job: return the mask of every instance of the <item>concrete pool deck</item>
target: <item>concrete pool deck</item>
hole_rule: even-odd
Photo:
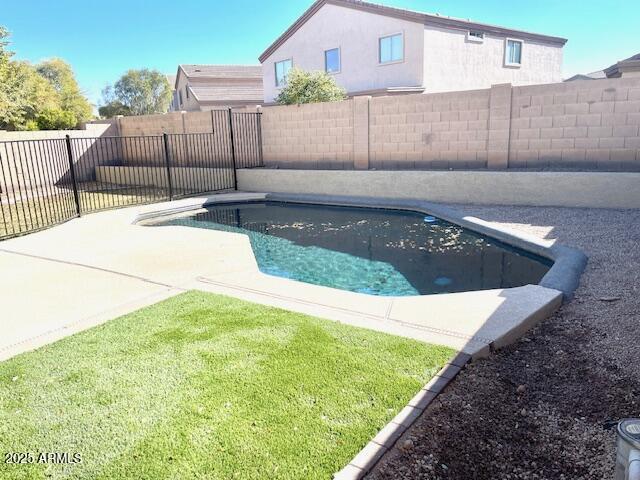
[[[539,321],[548,316],[560,305],[563,295],[561,289],[535,285],[506,289],[411,297],[377,297],[329,288],[266,275],[259,271],[248,238],[240,234],[179,226],[149,227],[135,223],[162,214],[175,214],[200,208],[207,203],[265,199],[266,194],[237,192],[97,213],[73,220],[54,228],[0,243],[0,269],[10,273],[0,278],[0,289],[3,299],[3,334],[0,340],[0,361],[189,289],[214,292],[420,340],[449,346],[477,358],[512,342]]]

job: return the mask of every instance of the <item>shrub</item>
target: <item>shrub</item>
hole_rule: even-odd
[[[309,72],[296,68],[292,68],[287,75],[287,83],[280,93],[277,98],[277,103],[285,105],[337,101],[342,100],[346,98],[346,93],[344,89],[336,84],[334,78],[324,72],[319,71],[313,72]]]

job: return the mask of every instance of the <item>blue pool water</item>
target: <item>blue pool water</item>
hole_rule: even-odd
[[[213,206],[195,215],[160,221],[154,225],[178,225],[241,233],[249,237],[259,268],[263,273],[319,285],[375,295],[402,296],[514,287],[539,282],[551,265],[550,261],[527,253],[434,217],[416,212],[354,207],[342,207],[272,202],[254,202]]]

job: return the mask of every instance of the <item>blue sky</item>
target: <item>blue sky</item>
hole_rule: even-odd
[[[74,68],[81,86],[92,101],[96,103],[105,84],[114,82],[126,69],[147,67],[157,69],[165,73],[175,73],[178,63],[224,63],[257,64],[259,54],[311,4],[313,0],[191,0],[184,2],[157,0],[110,0],[104,3],[93,0],[0,0],[0,24],[6,26],[13,34],[13,48],[18,58],[36,62],[56,55],[70,62]],[[639,21],[640,15],[640,0],[517,0],[510,2],[499,0],[378,0],[379,3],[416,10],[464,18],[568,38],[564,59],[564,76],[593,71],[609,66],[616,61],[640,52]]]

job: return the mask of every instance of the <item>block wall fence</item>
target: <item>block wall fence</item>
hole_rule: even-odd
[[[505,83],[482,90],[381,97],[357,97],[341,102],[263,107],[262,134],[265,167],[308,169],[374,169],[395,170],[418,169],[464,169],[547,168],[616,171],[640,171],[640,78],[620,78],[517,87]]]

